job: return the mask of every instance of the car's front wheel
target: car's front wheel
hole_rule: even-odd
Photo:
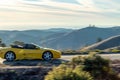
[[[10,51],[5,54],[5,59],[8,61],[14,61],[16,57],[14,52]]]
[[[48,51],[46,52],[44,52],[42,56],[43,59],[48,61],[52,59],[53,57],[52,53]]]

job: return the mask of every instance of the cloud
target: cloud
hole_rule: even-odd
[[[65,3],[78,4],[79,4],[78,1],[74,0],[52,0],[52,1]]]
[[[112,0],[106,0],[102,1],[98,0],[0,0],[0,16],[1,18],[0,23],[5,25],[7,21],[8,24],[6,25],[13,24],[17,24],[21,25],[22,23],[28,25],[26,24],[33,25],[31,24],[44,25],[49,25],[53,24],[60,25],[69,25],[71,22],[71,25],[77,25],[89,23],[103,24],[111,22],[114,20],[113,24],[114,23],[119,24],[118,22],[120,17],[120,6],[117,0],[116,1]],[[110,20],[111,18],[112,20],[112,21]],[[10,16],[13,15],[15,16]],[[102,20],[104,19],[105,21]],[[81,22],[83,23],[80,23]]]
[[[32,8],[36,10],[34,10],[32,11],[39,10],[37,11],[42,10],[41,8],[45,9],[43,10],[48,9],[50,11],[52,9],[54,9],[55,12],[57,10],[68,11],[66,10],[71,11],[69,10],[74,11],[84,11],[89,12],[87,11],[92,12],[97,12],[110,11],[110,9],[113,13],[113,10],[116,11],[120,9],[120,5],[115,2],[116,1],[110,0],[103,1],[93,0],[3,0],[5,1],[1,0],[0,0],[2,4],[5,4],[7,1],[7,5],[3,6],[8,9],[8,8],[12,9],[10,8],[20,10],[24,9],[23,10],[23,12],[26,8],[26,11]],[[13,6],[9,6],[10,4],[15,5]]]
[[[52,9],[56,12],[57,10],[62,11],[66,11],[64,12],[69,11],[73,12],[72,11],[75,13],[75,12],[84,11],[89,12],[87,11],[94,12],[92,11],[96,12],[100,10],[96,10],[98,9],[92,7],[91,9],[91,7],[87,7],[82,5],[69,3],[58,2],[54,1],[41,1],[43,2],[39,1],[41,2],[36,2],[34,3],[30,2],[26,2],[23,4],[28,5],[35,6],[39,8],[43,7],[49,9],[51,9],[49,11]]]
[[[72,13],[73,15],[73,12],[76,16],[76,14],[80,14],[84,12],[86,14],[91,13],[89,14],[94,13],[92,14],[98,13],[98,15],[102,13],[109,12],[113,12],[111,13],[118,12],[119,12],[119,7],[115,8],[117,7],[113,7],[114,3],[113,5],[113,1],[111,5],[110,2],[111,4],[110,0],[109,2],[93,0],[69,0],[71,1],[67,0],[62,1],[58,0],[16,0],[16,4],[17,5],[11,6],[4,6],[4,8],[15,10],[19,10],[24,12],[28,12],[26,11],[31,12],[29,11],[34,12],[40,12],[53,13],[57,13],[66,14],[64,13],[69,14],[67,13],[71,14]],[[71,2],[76,2],[80,3],[80,5],[78,4],[74,4]],[[15,1],[15,0],[11,0],[14,1]]]

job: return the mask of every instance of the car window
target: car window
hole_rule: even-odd
[[[36,46],[31,44],[25,44],[24,47],[24,49],[36,49]]]
[[[22,49],[24,47],[20,45],[11,45],[12,48],[18,48]]]

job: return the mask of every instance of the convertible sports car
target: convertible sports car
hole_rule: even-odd
[[[11,61],[25,59],[40,59],[49,60],[59,58],[61,57],[61,52],[53,49],[49,49],[40,47],[38,45],[32,44],[23,44],[25,45],[20,46],[22,45],[13,45],[10,47],[4,47],[0,48],[0,57],[6,59],[7,61]]]

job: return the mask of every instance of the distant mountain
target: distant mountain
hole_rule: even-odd
[[[2,38],[3,42],[7,43],[5,44],[10,44],[10,43],[15,41],[18,40],[30,43],[36,43],[41,46],[46,47],[57,49],[79,49],[85,46],[91,45],[92,44],[97,43],[98,38],[103,40],[113,36],[120,35],[120,26],[113,27],[109,28],[99,28],[94,26],[90,26],[88,27],[76,30],[60,28],[55,28],[43,30],[32,30],[16,31],[0,31],[0,38]]]
[[[98,49],[103,50],[111,48],[115,48],[120,46],[120,35],[116,35],[118,36],[114,36],[106,39],[100,42],[94,44],[90,46],[83,48],[83,50],[91,50]]]
[[[49,40],[46,40],[46,42],[44,42],[40,45],[47,45],[45,46],[57,49],[79,49],[87,45],[92,45],[90,44],[96,43],[96,42],[98,38],[104,39],[108,38],[112,36],[119,35],[120,33],[120,27],[104,28],[91,27],[87,27],[82,29],[81,29],[70,32],[61,36],[60,37]]]
[[[1,30],[0,33],[0,38],[2,38],[3,42],[7,44],[9,44],[17,40],[20,41],[22,41],[28,43],[35,43],[40,45],[41,42],[45,40],[57,37],[72,31],[72,29],[63,29],[58,31],[53,29],[54,30],[50,29],[45,29],[47,30],[27,30],[21,31],[13,30],[15,31],[10,31],[4,30],[6,31]]]
[[[48,29],[48,31],[59,32],[69,32],[74,30],[72,29],[60,28],[50,28],[52,29]]]

